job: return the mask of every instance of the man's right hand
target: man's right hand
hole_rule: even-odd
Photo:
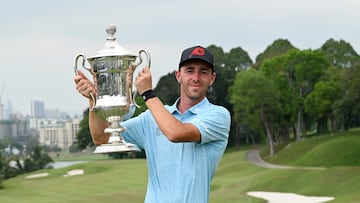
[[[91,93],[93,94],[94,98],[96,98],[96,94],[97,92],[93,82],[88,79],[84,74],[84,73],[79,70],[77,72],[78,74],[74,77],[74,81],[76,85],[76,89],[80,94],[89,99],[93,99],[92,98],[90,94]]]

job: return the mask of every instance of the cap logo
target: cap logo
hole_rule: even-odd
[[[205,49],[202,47],[198,47],[194,49],[191,53],[189,57],[196,56],[204,56],[205,54]]]

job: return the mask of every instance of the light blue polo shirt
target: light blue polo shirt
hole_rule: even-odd
[[[184,123],[191,123],[197,127],[201,134],[201,142],[197,143],[193,142],[179,143],[170,142],[161,132],[152,116],[151,112],[148,110],[138,116],[121,123],[121,125],[128,129],[122,134],[126,141],[135,144],[146,152],[146,157],[148,165],[148,185],[145,199],[145,203],[207,203],[210,189],[210,183],[214,175],[217,166],[222,156],[227,145],[231,120],[229,112],[223,107],[212,104],[206,98],[182,114],[176,109],[177,100],[173,106],[164,106],[171,114]]]

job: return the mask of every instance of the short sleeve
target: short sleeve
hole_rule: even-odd
[[[145,132],[144,134],[144,129],[148,125],[145,125],[146,121],[146,116],[151,112],[147,111],[141,113],[139,116],[131,118],[119,124],[127,129],[125,131],[121,133],[126,142],[128,142],[137,145],[139,148],[144,149],[144,139]]]
[[[216,141],[225,141],[227,142],[229,134],[230,128],[231,119],[229,111],[223,107],[213,105],[212,108],[207,109],[207,110],[202,112],[197,116],[190,120],[186,123],[191,123],[197,127],[201,134],[201,140],[200,144],[203,144]]]

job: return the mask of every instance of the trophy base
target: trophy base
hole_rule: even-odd
[[[111,143],[107,144],[103,144],[99,146],[98,145],[93,153],[99,154],[103,153],[107,153],[124,152],[128,152],[141,151],[136,145],[129,143]]]

